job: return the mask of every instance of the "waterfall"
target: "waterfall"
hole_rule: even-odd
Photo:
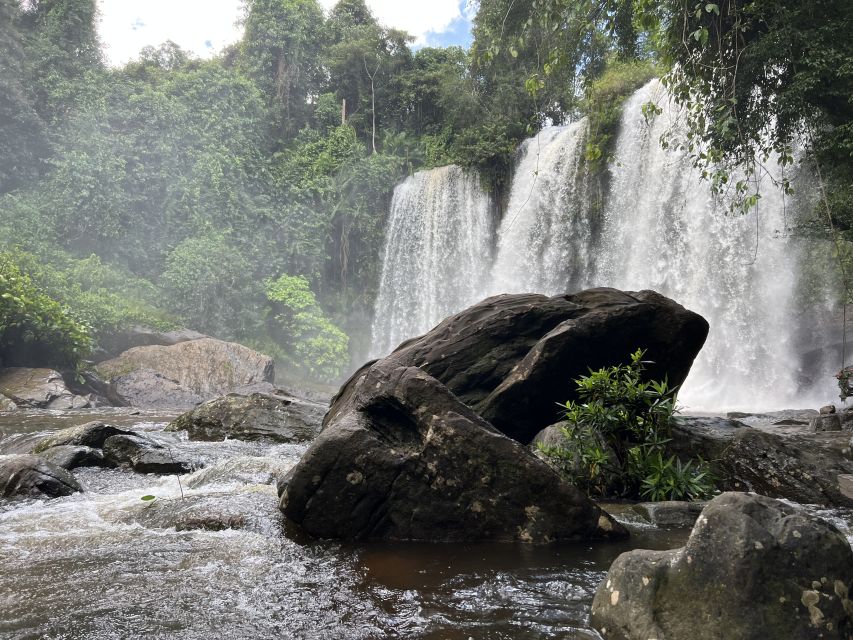
[[[454,167],[416,174],[395,191],[374,328],[374,352],[381,355],[402,339],[423,332],[448,314],[492,293],[533,291],[554,295],[593,286],[609,286],[627,290],[654,289],[704,316],[711,325],[709,337],[678,397],[687,410],[766,409],[827,400],[833,393],[828,369],[812,388],[803,388],[807,373],[800,364],[804,330],[818,323],[806,324],[797,297],[804,266],[804,242],[789,235],[794,205],[765,175],[761,180],[759,204],[747,214],[733,214],[711,190],[685,153],[659,143],[664,133],[674,140],[682,133],[679,110],[656,79],[626,99],[606,183],[592,177],[584,157],[587,127],[585,119],[564,127],[548,127],[519,148],[507,203],[498,231],[494,259],[490,252],[489,201],[473,177]],[[832,322],[824,322],[821,335],[808,337],[811,346],[830,343],[824,332]],[[652,100],[661,111],[647,122],[641,107]],[[827,306],[807,311],[829,317]],[[778,177],[783,169],[771,162],[768,167]],[[597,194],[604,183],[603,207]]]
[[[372,332],[372,351],[376,356],[387,353],[403,340],[427,331],[446,316],[459,311],[479,300],[491,262],[493,239],[492,207],[490,198],[481,187],[477,175],[454,165],[416,173],[397,186],[393,195],[385,242],[383,264]]]
[[[610,166],[611,182],[600,243],[589,281],[628,290],[654,289],[704,316],[710,323],[710,335],[678,398],[689,409],[780,407],[798,397],[797,357],[792,340],[799,319],[795,301],[800,264],[799,245],[788,235],[792,205],[766,175],[761,179],[759,204],[746,215],[729,213],[682,152],[661,147],[660,135],[679,136],[679,113],[656,79],[630,97],[624,105],[614,159]],[[662,112],[649,123],[642,117],[642,104],[654,101]],[[772,162],[770,168],[778,177],[783,170]]]
[[[497,252],[488,289],[491,293],[539,292],[554,293],[563,292],[577,280],[579,268],[583,266],[591,245],[589,217],[590,199],[588,195],[584,156],[586,119],[567,126],[547,128],[521,145],[505,214],[498,233]]]

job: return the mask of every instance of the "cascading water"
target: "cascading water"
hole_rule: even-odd
[[[762,179],[759,204],[746,215],[726,215],[727,209],[713,194],[683,153],[661,147],[661,135],[679,135],[678,113],[659,81],[652,81],[625,102],[611,173],[612,179],[601,237],[588,282],[630,290],[652,288],[702,314],[710,323],[710,334],[679,397],[689,409],[750,408],[777,408],[798,397],[797,358],[792,345],[793,327],[797,325],[797,310],[794,303],[800,265],[798,245],[788,235],[789,206],[781,189],[776,188],[766,176]],[[647,124],[641,106],[653,100],[663,112]],[[782,169],[772,166],[778,177]]]
[[[447,315],[480,298],[499,293],[534,291],[552,295],[594,286],[610,286],[627,290],[653,289],[704,315],[711,325],[711,332],[679,397],[689,410],[770,409],[793,403],[815,403],[833,396],[830,376],[813,388],[804,388],[798,348],[803,325],[796,297],[804,263],[801,243],[788,235],[792,203],[764,176],[759,204],[746,215],[727,215],[727,206],[714,196],[685,153],[660,146],[662,133],[676,139],[680,131],[678,110],[656,79],[626,99],[602,212],[597,203],[597,187],[584,160],[586,120],[563,127],[547,128],[521,146],[504,216],[497,234],[497,249],[492,263],[486,236],[478,235],[473,252],[470,236],[442,235],[450,245],[441,247],[442,255],[463,254],[479,262],[449,269],[424,248],[424,230],[439,220],[452,229],[475,228],[482,234],[492,230],[481,218],[490,209],[486,196],[477,190],[476,207],[458,207],[459,196],[443,199],[429,194],[428,183],[449,180],[437,170],[406,180],[395,194],[374,332],[374,352],[381,355],[400,340],[425,331]],[[647,123],[641,107],[652,100],[662,112]],[[811,344],[829,344],[827,337],[819,336]],[[771,167],[778,177],[782,169]]]
[[[494,293],[523,292],[565,292],[567,284],[577,279],[574,267],[583,262],[587,249],[591,244],[589,218],[589,202],[584,157],[584,145],[587,126],[585,119],[567,126],[547,128],[521,146],[504,219],[499,229],[497,251],[488,290]]]
[[[394,192],[386,237],[383,266],[373,326],[373,354],[385,354],[403,340],[426,331],[446,316],[461,310],[478,300],[481,295],[491,260],[493,230],[491,201],[480,186],[478,176],[453,165],[416,173],[397,186]]]

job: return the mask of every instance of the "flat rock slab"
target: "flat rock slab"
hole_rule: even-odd
[[[606,640],[648,640],[652,638],[671,640],[814,640],[849,640],[853,634],[853,603],[850,599],[853,576],[853,550],[837,528],[787,503],[752,494],[726,493],[711,501],[700,516],[684,548],[667,551],[634,550],[619,556],[598,588],[592,606],[592,624]]]
[[[221,441],[227,438],[253,441],[258,440],[286,443],[312,440],[319,432],[326,409],[324,405],[286,395],[263,393],[253,393],[248,396],[230,395],[211,400],[180,416],[166,427],[167,431],[187,431],[190,440]]]
[[[7,499],[23,498],[56,497],[66,496],[83,490],[77,480],[67,471],[36,455],[19,454],[17,455],[0,455],[0,498]]]
[[[116,466],[126,467],[141,473],[174,474],[181,474],[191,472],[194,466],[189,462],[176,455],[167,447],[149,438],[136,434],[124,434],[108,437],[103,445],[104,456],[109,462]]]

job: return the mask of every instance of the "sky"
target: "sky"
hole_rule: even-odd
[[[147,45],[157,46],[168,39],[201,57],[208,57],[240,38],[240,30],[236,23],[241,13],[242,0],[98,0],[101,16],[99,32],[110,64],[117,66],[137,57],[140,50]],[[473,0],[366,0],[379,22],[385,26],[403,29],[416,37],[415,47],[430,46],[469,45],[471,40],[471,21],[475,6]],[[319,0],[326,10],[330,9],[337,0]]]

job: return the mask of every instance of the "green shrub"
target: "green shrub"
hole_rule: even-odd
[[[33,282],[29,275],[23,273],[10,255],[6,253],[0,253],[0,360],[5,365],[51,366],[63,368],[75,368],[91,349],[92,343],[88,326],[75,318],[68,308],[52,298]]]
[[[670,441],[671,421],[675,410],[675,388],[670,388],[666,381],[643,381],[644,351],[638,350],[633,353],[629,364],[602,368],[576,380],[579,402],[570,401],[565,404],[566,426],[562,428],[566,446],[539,446],[541,450],[567,479],[593,497],[661,500],[698,499],[710,494],[713,487],[709,470],[702,460],[684,462],[666,454],[666,444]]]

